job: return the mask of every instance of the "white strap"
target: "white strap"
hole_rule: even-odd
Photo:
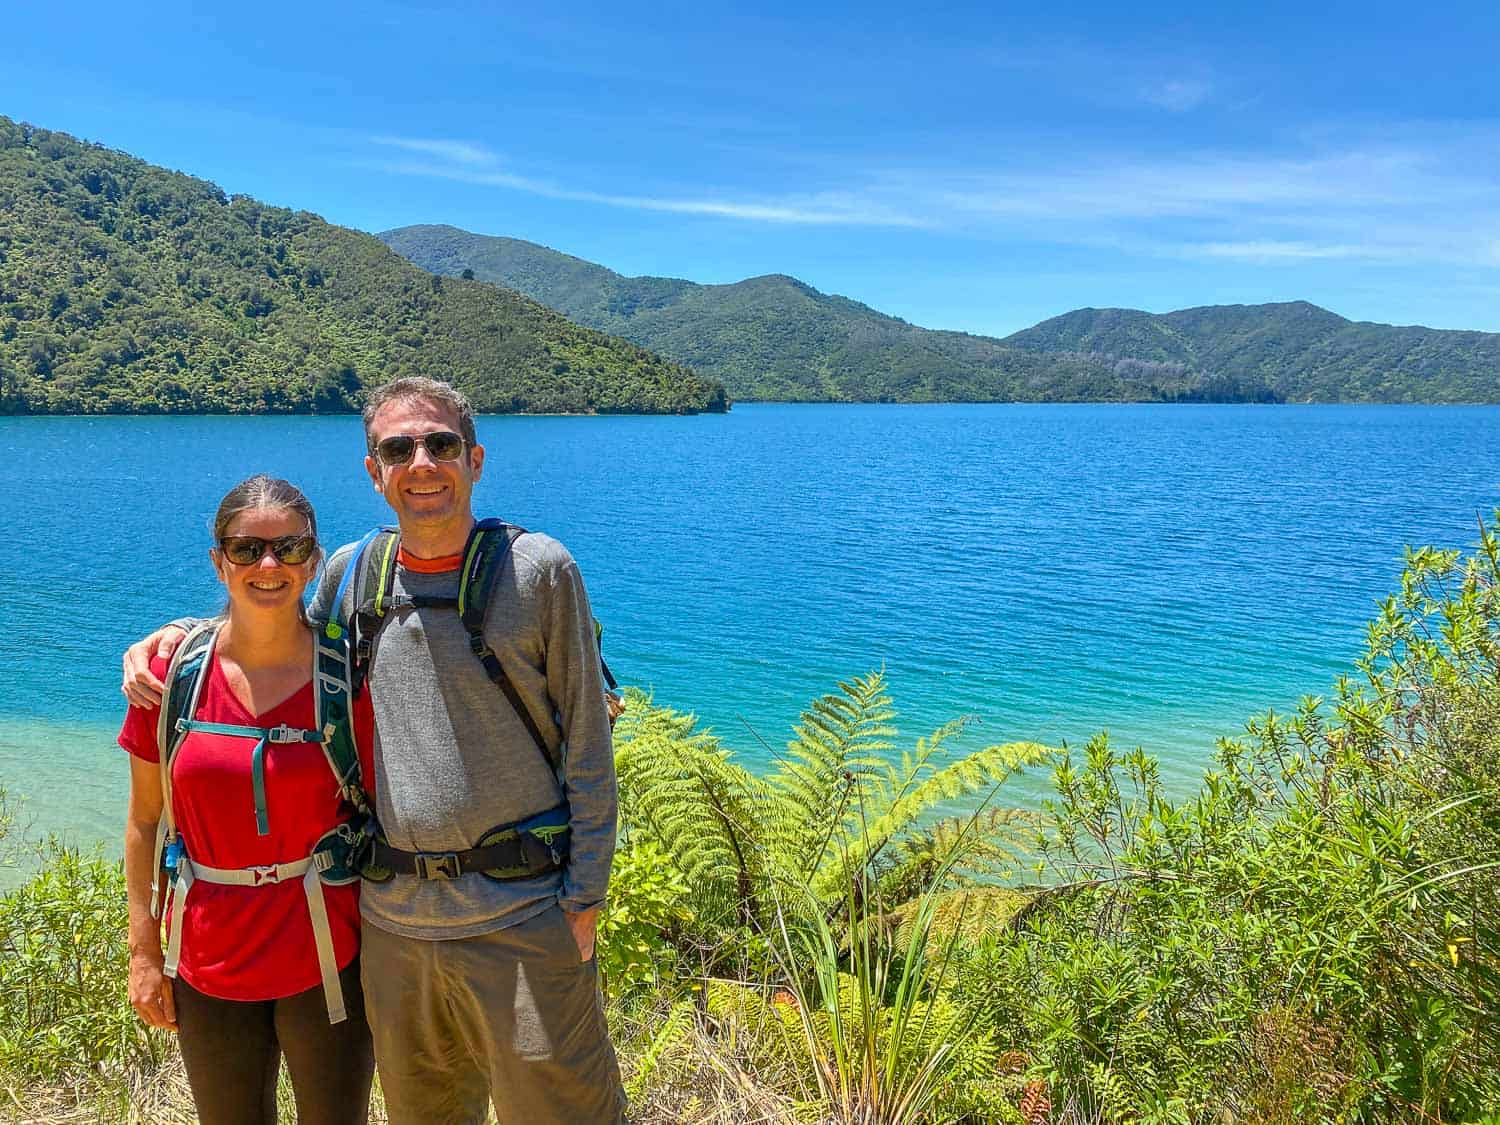
[[[163,869],[162,864],[167,833],[167,820],[165,813],[158,819],[153,854],[154,860],[151,883],[150,916],[158,921],[163,917],[162,910],[164,906],[163,880],[171,878]]]
[[[303,886],[309,909],[330,1025],[342,1022],[347,1018],[341,987],[322,883],[315,868],[309,867],[303,879]]]
[[[177,863],[176,874],[169,892],[167,908],[171,911],[167,952],[164,964],[164,974],[170,978],[176,978],[180,959],[182,936],[188,894],[195,880],[194,866],[184,853]]]
[[[303,876],[312,866],[312,856],[300,860],[282,864],[261,866],[238,869],[223,869],[199,864],[194,867],[195,877],[203,882],[224,885],[249,886],[254,887],[274,884]]]
[[[313,931],[320,974],[330,1024],[343,1023],[347,1018],[322,882],[311,857],[290,863],[243,869],[224,869],[195,864],[184,854],[179,861],[168,899],[172,911],[164,969],[165,975],[173,979],[177,976],[188,893],[195,881],[221,885],[262,886],[301,876]]]

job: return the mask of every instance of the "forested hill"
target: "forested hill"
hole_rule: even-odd
[[[1158,314],[1122,309],[1082,309],[1056,317],[1003,339],[1010,346],[1051,354],[1088,352],[1177,365],[1209,374],[1229,392],[1262,388],[1277,399],[1323,401],[1449,402],[1500,402],[1500,334],[1393,326],[1349,320],[1304,301],[1262,305],[1208,306]]]
[[[472,276],[510,286],[585,324],[623,336],[722,380],[736,398],[879,401],[984,400],[1057,401],[1287,401],[1500,402],[1500,335],[1354,323],[1307,304],[1209,307],[1159,315],[1124,310],[1079,310],[1003,339],[926,330],[842,297],[826,295],[784,274],[755,278],[729,285],[702,285],[675,279],[621,276],[601,266],[517,239],[477,235],[447,226],[412,226],[379,236],[411,261],[438,274]]]
[[[0,413],[259,412],[340,412],[355,409],[361,388],[402,374],[443,377],[464,388],[483,411],[588,412],[688,412],[726,408],[721,385],[632,344],[574,324],[530,299],[489,284],[439,278],[408,263],[371,236],[328,224],[314,215],[272,207],[117,152],[0,117]]]

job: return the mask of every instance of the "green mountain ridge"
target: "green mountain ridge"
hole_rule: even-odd
[[[349,412],[358,408],[362,388],[401,374],[449,379],[467,392],[481,412],[685,413],[726,409],[723,386],[631,343],[576,324],[530,298],[489,284],[439,278],[405,261],[370,235],[329,224],[311,213],[272,207],[116,151],[0,116],[0,414],[43,413]]]
[[[597,264],[523,240],[474,234],[450,226],[420,225],[384,232],[380,239],[419,266],[441,275],[464,275],[514,288],[580,322],[638,343],[717,379],[737,398],[818,401],[1115,401],[1500,402],[1500,334],[1389,326],[1351,321],[1306,302],[1199,307],[1161,314],[1125,309],[1078,309],[1001,339],[919,327],[845,297],[825,294],[789,275],[773,274],[712,286],[674,278],[626,277]]]

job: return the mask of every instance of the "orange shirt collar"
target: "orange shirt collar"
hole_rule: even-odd
[[[461,569],[463,558],[462,553],[436,558],[421,558],[408,554],[403,547],[398,547],[397,561],[400,566],[415,573],[428,574],[444,573]]]

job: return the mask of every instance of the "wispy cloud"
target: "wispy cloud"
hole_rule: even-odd
[[[1190,78],[1175,78],[1149,84],[1141,88],[1140,97],[1147,104],[1175,112],[1186,112],[1197,108],[1208,99],[1213,87],[1207,80]]]
[[[1198,249],[1203,256],[1263,262],[1275,262],[1358,257],[1366,252],[1357,245],[1321,244],[1306,242],[1257,240],[1242,242],[1213,242],[1201,244]]]
[[[768,199],[683,197],[604,192],[573,188],[502,170],[499,156],[480,147],[459,142],[376,137],[377,144],[442,158],[437,161],[402,161],[382,163],[383,170],[398,174],[439,178],[522,191],[542,197],[630,209],[784,224],[884,226],[914,227],[930,225],[928,221],[902,211],[888,203],[854,191],[820,191]]]
[[[389,136],[379,136],[372,139],[376,144],[439,158],[459,165],[470,166],[486,166],[496,163],[496,156],[482,146],[459,140],[425,138],[408,138]]]
[[[1049,79],[1060,95],[1076,97],[1117,108],[1144,107],[1184,114],[1208,103],[1217,88],[1212,71],[1204,61],[1183,59],[1181,48],[1168,53],[1131,47],[1067,39],[1051,39],[981,46],[974,52],[979,63],[998,69],[1025,72],[1033,81]]]
[[[377,145],[423,159],[381,160],[376,165],[390,173],[447,179],[593,205],[757,223],[929,228],[974,236],[1099,247],[1162,256],[1234,260],[1269,265],[1337,259],[1446,262],[1495,267],[1500,233],[1500,132],[1479,127],[1463,132],[1412,131],[1404,136],[1308,142],[1295,155],[1249,155],[1196,151],[1150,160],[1098,151],[1003,171],[931,168],[840,173],[841,185],[773,195],[684,189],[678,192],[585,189],[520,172],[482,145],[452,140],[377,138]]]

